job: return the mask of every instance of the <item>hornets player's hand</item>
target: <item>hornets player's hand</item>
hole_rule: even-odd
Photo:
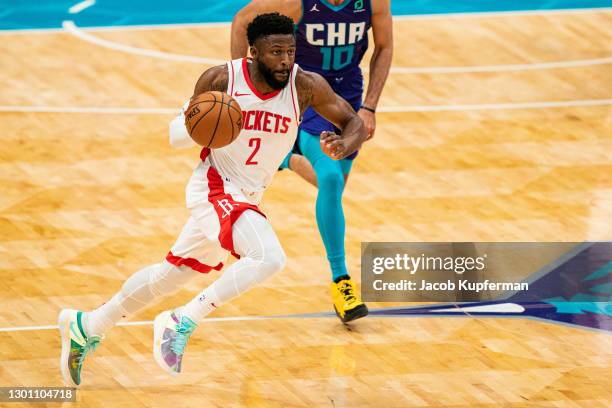
[[[376,127],[375,113],[369,111],[365,109],[360,109],[358,112],[359,117],[361,118],[368,134],[366,141],[373,138]]]
[[[321,147],[322,151],[328,156],[334,160],[340,160],[344,158],[351,153],[346,151],[345,141],[338,135],[333,132],[323,131],[320,135],[320,139]]]

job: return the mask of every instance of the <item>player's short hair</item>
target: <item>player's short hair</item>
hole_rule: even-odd
[[[294,24],[291,18],[275,12],[273,13],[269,13],[257,15],[247,27],[247,36],[249,45],[253,46],[256,40],[269,35],[282,34],[289,34],[294,35]]]

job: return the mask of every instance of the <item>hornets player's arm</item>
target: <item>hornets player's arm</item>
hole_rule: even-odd
[[[363,120],[370,138],[374,136],[376,128],[375,111],[389,72],[392,60],[393,48],[392,19],[390,9],[390,0],[379,0],[372,3],[372,16],[371,20],[374,43],[374,48],[370,63],[370,77],[365,98],[363,102],[362,107],[359,111],[359,115]]]
[[[257,15],[267,13],[277,12],[292,18],[297,25],[302,13],[302,0],[253,0],[239,11],[233,18],[231,29],[231,53],[232,59],[236,59],[246,57],[248,53],[247,26]]]
[[[299,69],[295,79],[301,113],[305,111],[308,107],[312,107],[322,116],[341,130],[341,134],[337,135],[331,132],[322,132],[320,138],[323,152],[336,161],[342,159],[358,150],[367,137],[367,132],[361,119],[352,108],[350,104],[334,92],[327,81],[318,74]]]
[[[207,91],[217,91],[226,92],[228,81],[228,71],[226,65],[222,65],[211,68],[204,72],[200,77],[196,84],[193,95],[195,96]],[[169,123],[169,137],[170,145],[174,148],[184,148],[198,146],[189,135],[185,126],[185,119],[184,112],[189,105],[189,99],[183,106],[179,114]]]

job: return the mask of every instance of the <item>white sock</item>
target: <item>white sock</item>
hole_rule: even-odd
[[[104,336],[107,331],[118,323],[122,318],[132,315],[153,301],[176,291],[197,273],[187,268],[178,268],[164,260],[162,263],[151,265],[144,268],[135,273],[125,281],[120,291],[113,296],[110,300],[98,308],[86,314],[84,324],[88,335]]]
[[[199,294],[187,304],[181,308],[181,313],[197,323],[204,317],[216,309],[220,304],[220,302],[214,294],[214,290],[212,285]]]
[[[107,302],[93,311],[84,314],[84,324],[85,330],[88,336],[94,335],[101,337],[123,317],[127,315],[127,313],[121,306],[122,293],[120,292],[115,295]]]

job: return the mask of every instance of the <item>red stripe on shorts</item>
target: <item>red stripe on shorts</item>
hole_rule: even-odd
[[[193,258],[183,258],[175,255],[170,252],[166,255],[166,260],[170,263],[176,266],[187,266],[196,271],[202,273],[207,273],[214,269],[218,271],[222,269],[224,263],[220,263],[216,266],[211,266],[200,263],[199,261]]]
[[[239,259],[241,257],[235,252],[233,242],[232,227],[244,211],[248,210],[252,210],[260,214],[265,217],[265,214],[255,205],[245,202],[236,202],[230,194],[226,194],[224,190],[223,181],[216,169],[210,166],[207,175],[209,190],[208,199],[215,209],[220,223],[219,241],[224,249],[230,251],[232,255]]]

